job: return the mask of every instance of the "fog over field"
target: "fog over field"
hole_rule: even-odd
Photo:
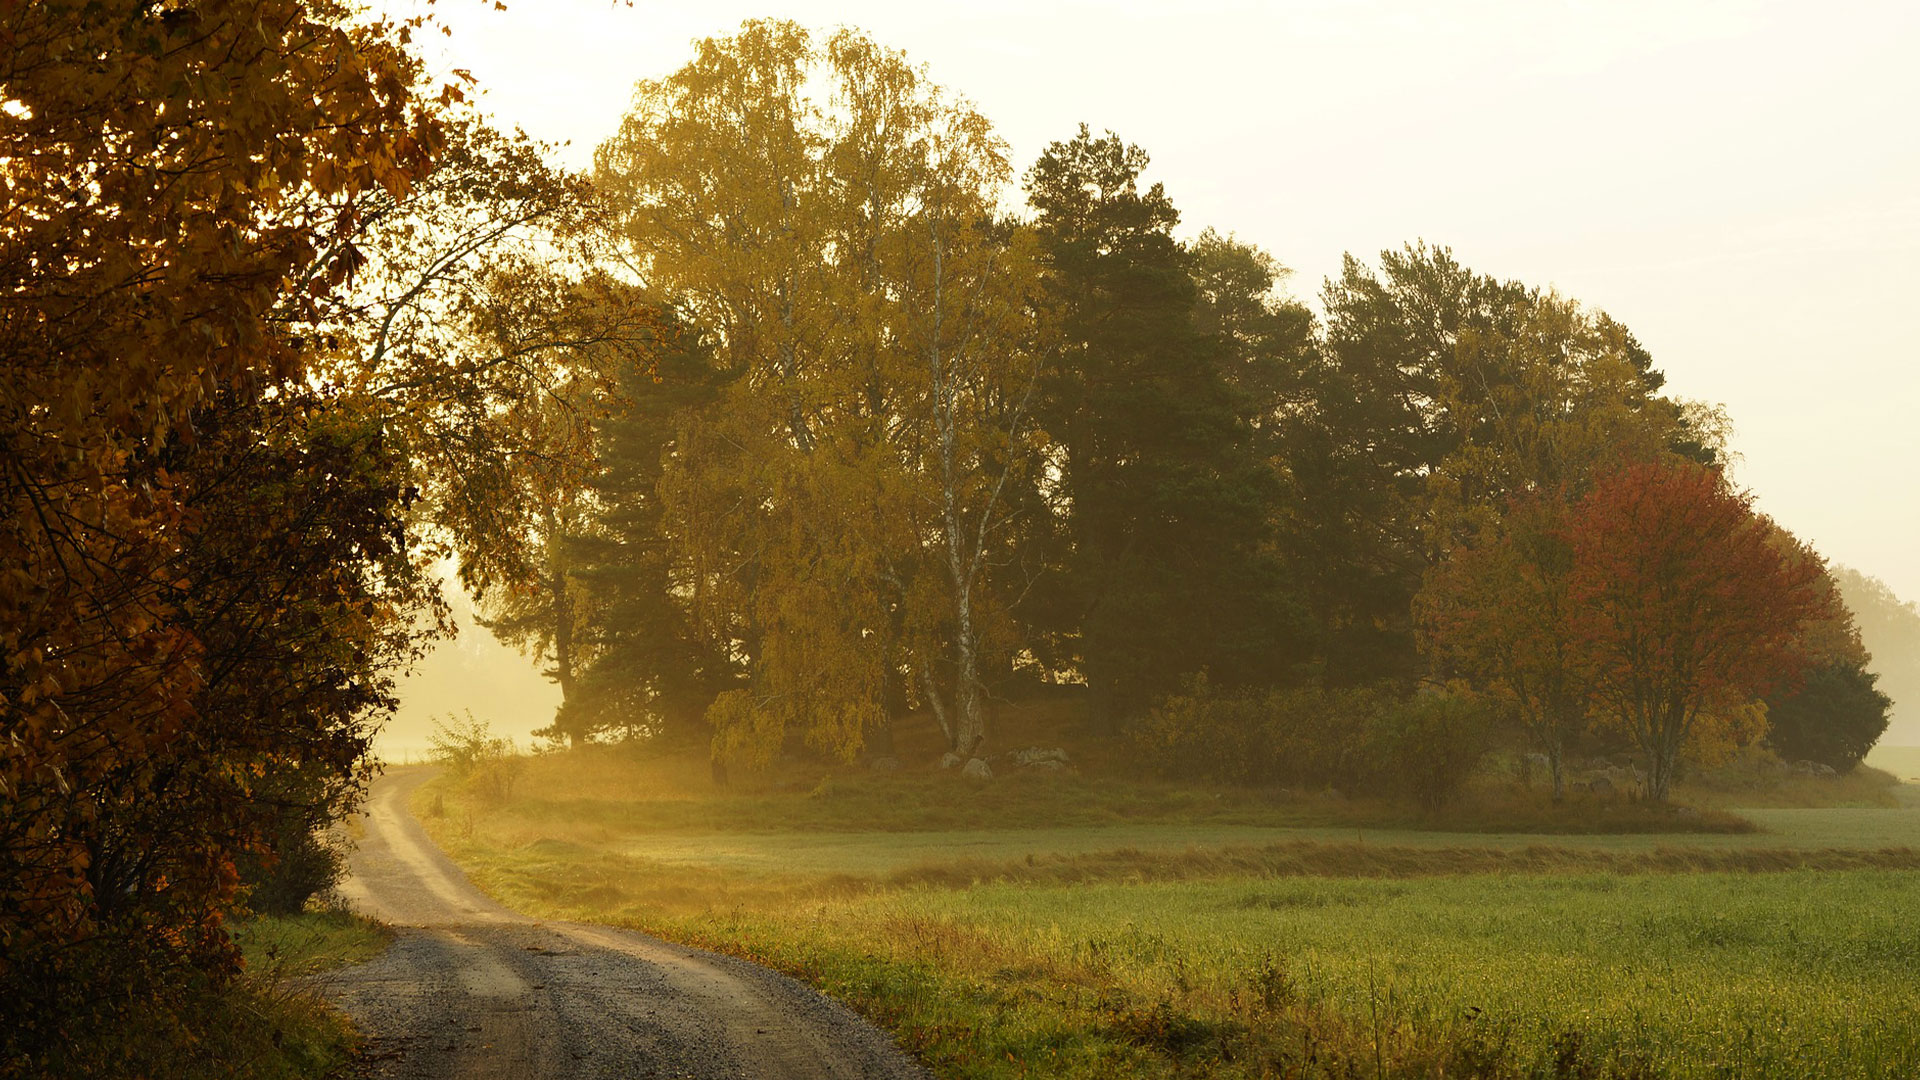
[[[399,685],[401,708],[379,737],[380,753],[390,761],[402,763],[420,759],[437,722],[471,711],[525,746],[531,741],[526,733],[550,722],[561,697],[556,686],[539,674],[531,658],[503,644],[475,622],[472,604],[456,587],[449,587],[446,595],[460,631],[455,640],[441,642]]]

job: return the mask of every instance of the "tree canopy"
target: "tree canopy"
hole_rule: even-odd
[[[50,1072],[87,1069],[90,1035],[140,1007],[176,1000],[184,972],[231,973],[237,961],[220,923],[236,892],[235,858],[273,833],[279,814],[263,793],[318,819],[338,810],[362,773],[370,717],[391,700],[391,677],[412,653],[414,620],[434,607],[398,526],[410,499],[408,444],[383,430],[359,399],[307,378],[336,345],[319,332],[328,302],[355,273],[362,202],[404,196],[429,172],[446,136],[405,45],[411,26],[344,22],[341,8],[298,0],[221,0],[182,6],[49,2],[8,7],[0,267],[9,301],[0,309],[0,565],[0,944],[0,1060]]]
[[[1817,559],[1792,558],[1775,546],[1772,525],[1752,512],[1750,498],[1734,491],[1717,470],[1689,464],[1639,464],[1602,478],[1577,505],[1571,523],[1573,557],[1569,586],[1576,646],[1606,719],[1627,731],[1649,758],[1648,794],[1661,801],[1668,796],[1679,751],[1711,725],[1742,724],[1746,705],[1802,675],[1807,659],[1799,640],[1805,627],[1830,613]]]

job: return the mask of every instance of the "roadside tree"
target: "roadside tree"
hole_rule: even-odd
[[[304,814],[355,782],[367,710],[381,706],[392,631],[411,632],[418,593],[396,523],[407,499],[402,457],[349,396],[316,390],[309,373],[331,344],[310,330],[353,271],[360,200],[404,193],[429,171],[443,132],[404,43],[411,27],[347,21],[338,5],[300,0],[225,0],[167,5],[46,0],[0,11],[7,64],[0,204],[0,586],[0,1061],[34,1075],[89,1071],[105,1037],[142,1013],[164,1026],[190,987],[220,984],[237,964],[220,920],[238,890],[237,860],[270,842],[283,821],[270,799],[285,796]]]

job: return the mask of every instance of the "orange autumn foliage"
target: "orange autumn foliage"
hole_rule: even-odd
[[[182,969],[217,980],[236,963],[220,921],[238,886],[234,857],[258,832],[245,777],[275,754],[353,755],[339,712],[380,697],[357,664],[373,664],[388,611],[354,570],[379,557],[394,500],[394,454],[350,419],[336,424],[304,373],[318,342],[298,329],[358,267],[356,201],[370,191],[403,192],[430,168],[441,137],[431,107],[413,94],[421,72],[404,47],[412,26],[347,24],[347,8],[324,0],[201,0],[189,4],[43,0],[0,4],[0,507],[0,1073],[76,1070],[86,1021],[110,1022],[142,989],[176,984]],[[258,641],[327,643],[277,700],[252,700],[242,713],[220,711],[262,671]],[[311,740],[235,729],[242,717],[308,730]],[[316,520],[363,508],[334,541]]]

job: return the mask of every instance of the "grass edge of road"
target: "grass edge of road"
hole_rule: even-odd
[[[244,957],[244,972],[225,992],[219,1005],[232,1015],[232,1024],[210,1025],[209,1044],[200,1051],[210,1061],[206,1076],[243,1076],[267,1080],[315,1080],[340,1076],[360,1046],[360,1036],[345,1013],[324,999],[315,980],[328,972],[375,959],[393,942],[391,929],[332,904],[291,915],[248,914],[235,920],[232,934]]]

